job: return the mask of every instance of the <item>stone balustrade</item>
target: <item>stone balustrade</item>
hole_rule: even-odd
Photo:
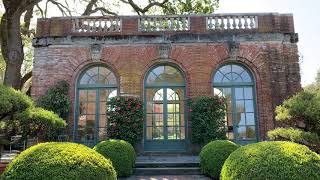
[[[234,14],[236,15],[213,15],[206,17],[207,27],[208,30],[218,30],[222,31],[237,30],[241,30],[258,29],[258,16],[256,15],[249,15],[243,14],[245,15],[238,14]]]
[[[294,33],[293,14],[265,13],[259,13],[251,14],[247,13],[245,14],[222,14],[200,15],[159,16],[110,16],[92,17],[88,16],[74,17],[57,17],[46,19],[38,19],[36,38],[42,37],[77,36],[104,36],[127,35],[161,35],[165,34],[170,35],[185,33],[198,34],[209,34],[218,32],[243,33],[247,32],[274,33]]]
[[[189,31],[190,29],[190,18],[187,16],[142,16],[139,20],[139,31],[142,32],[150,32],[169,31]]]
[[[72,32],[86,33],[87,32],[102,32],[100,33],[106,32],[104,33],[111,32],[121,32],[121,26],[122,26],[121,22],[121,18],[112,17],[108,18],[91,17],[83,18],[79,17],[81,18],[76,18],[72,19],[72,23],[73,27],[72,28]]]

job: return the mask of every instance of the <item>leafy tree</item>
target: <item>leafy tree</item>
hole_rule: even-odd
[[[154,9],[158,10],[164,14],[178,14],[201,13],[212,13],[218,6],[220,0],[153,0],[143,1],[125,0],[115,0],[111,1],[95,0],[43,0],[3,0],[3,3],[5,11],[1,19],[0,30],[0,36],[1,52],[6,65],[5,71],[4,84],[20,90],[23,85],[32,75],[30,63],[32,59],[32,54],[25,53],[24,48],[29,43],[22,43],[25,35],[29,41],[32,37],[33,30],[30,28],[31,21],[34,15],[40,15],[43,17],[47,17],[48,9],[53,6],[57,7],[61,12],[63,16],[80,15],[74,12],[79,12],[78,6],[82,6],[85,7],[82,15],[95,15],[99,14],[106,15],[117,15],[117,10],[120,9],[121,5],[127,5],[133,9],[138,15],[147,14],[151,12],[155,12]],[[77,7],[72,8],[68,5],[73,2]],[[22,19],[24,23],[20,23]]]
[[[276,107],[276,120],[287,124],[293,127],[296,127],[307,131],[316,133],[320,135],[320,91],[310,92],[312,91],[301,91],[292,97],[284,101],[282,105]]]

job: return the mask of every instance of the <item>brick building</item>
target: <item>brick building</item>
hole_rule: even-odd
[[[227,122],[228,128],[228,137],[242,144],[259,141],[266,139],[266,132],[276,126],[274,119],[274,109],[283,99],[300,90],[299,60],[297,46],[298,37],[294,30],[293,16],[290,14],[263,13],[259,14],[223,14],[180,16],[131,16],[109,17],[79,17],[38,19],[37,33],[33,43],[35,50],[33,73],[32,97],[36,99],[59,80],[67,80],[71,87],[70,94],[72,105],[68,125],[74,141],[92,145],[105,138],[106,121],[105,112],[107,99],[117,95],[131,95],[141,97],[144,101],[145,111],[144,138],[140,145],[140,151],[191,151],[190,138],[190,121],[185,101],[190,97],[218,94],[225,96],[228,100]]]

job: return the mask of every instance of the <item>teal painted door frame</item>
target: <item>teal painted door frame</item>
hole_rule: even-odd
[[[187,123],[186,106],[185,93],[185,89],[183,85],[163,85],[159,86],[151,86],[145,87],[144,100],[144,106],[145,104],[144,113],[145,120],[144,123],[144,151],[149,152],[147,151],[154,152],[185,152],[187,149],[187,143],[188,139],[187,128],[188,128]],[[147,138],[147,123],[148,119],[147,114],[147,106],[146,104],[148,100],[147,99],[147,93],[146,93],[148,89],[152,89],[156,92],[162,89],[163,89],[163,104],[162,102],[163,110],[163,139],[151,139],[151,140]],[[177,93],[176,90],[179,89],[183,89],[183,97],[179,96],[179,98],[183,99],[183,103],[179,103],[182,101],[180,99],[178,100],[179,104],[179,108],[182,104],[183,108],[183,112],[179,112],[179,120],[181,120],[180,114],[181,115],[183,115],[184,127],[183,126],[184,132],[184,139],[179,140],[169,139],[168,136],[168,96],[168,92],[167,94],[168,89],[171,89]],[[180,128],[180,134],[181,132],[182,134],[181,130]],[[181,134],[180,135],[181,138]]]

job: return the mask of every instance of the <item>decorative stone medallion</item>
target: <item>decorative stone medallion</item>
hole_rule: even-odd
[[[161,44],[159,47],[159,55],[161,59],[167,59],[169,58],[169,54],[171,49],[171,44]]]
[[[102,48],[100,44],[93,44],[95,45],[91,45],[91,57],[93,61],[100,61],[101,58]]]

